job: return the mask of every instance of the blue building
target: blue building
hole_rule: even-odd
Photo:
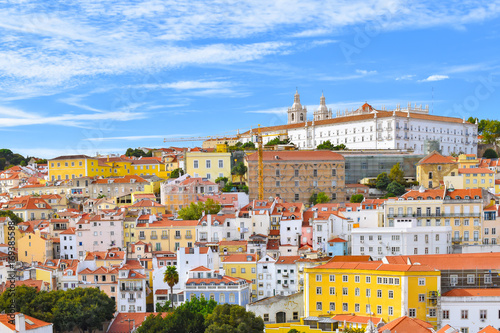
[[[330,240],[329,240],[327,244],[327,249],[326,253],[331,257],[338,256],[342,256],[347,255],[347,250],[348,252],[347,245],[347,241],[343,239],[339,238],[334,238]]]
[[[186,283],[186,287],[185,291],[186,295],[186,301],[194,297],[200,298],[211,299],[215,300],[218,304],[236,304],[241,306],[245,306],[250,302],[251,288],[251,282],[246,279],[222,275],[219,271],[213,270],[203,266],[200,266],[189,271],[189,277]]]

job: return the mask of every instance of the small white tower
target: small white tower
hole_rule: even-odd
[[[306,122],[307,118],[307,111],[306,107],[303,107],[300,102],[300,96],[297,90],[294,96],[294,102],[291,108],[288,108],[288,124],[290,124]]]
[[[321,120],[330,119],[332,118],[332,110],[327,108],[324,95],[323,92],[320,99],[320,105],[318,109],[314,114],[314,115],[313,119],[317,121]]]

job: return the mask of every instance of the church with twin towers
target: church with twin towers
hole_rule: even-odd
[[[300,149],[314,149],[320,144],[328,140],[335,145],[344,144],[349,149],[367,150],[372,149],[378,150],[382,149],[408,151],[417,154],[426,154],[430,148],[447,155],[462,152],[468,154],[477,154],[478,130],[478,123],[471,123],[461,118],[431,114],[427,106],[408,103],[405,108],[398,104],[394,109],[388,109],[384,106],[376,108],[366,102],[356,109],[335,112],[335,117],[331,108],[327,107],[325,96],[321,94],[319,107],[314,111],[312,120],[308,120],[307,108],[301,104],[299,92],[295,91],[292,106],[287,109],[287,124],[261,128],[264,144],[268,141],[273,139],[273,135],[281,136],[285,133],[294,145]],[[242,143],[255,140],[251,130],[239,136]]]

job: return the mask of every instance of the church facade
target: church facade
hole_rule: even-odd
[[[376,109],[367,103],[357,109],[343,112],[337,111],[334,118],[332,110],[327,108],[324,94],[320,99],[320,106],[313,114],[312,120],[307,120],[307,108],[300,103],[300,96],[297,91],[294,96],[294,103],[288,110],[288,124],[261,128],[264,144],[273,139],[273,135],[285,135],[300,149],[314,149],[320,144],[328,140],[334,145],[343,144],[349,149],[383,149],[411,151],[415,154],[426,154],[429,146],[441,151],[445,155],[462,152],[468,154],[477,154],[477,124],[472,124],[460,118],[433,115],[429,114],[429,108],[410,104],[405,109],[398,105],[394,110]],[[241,135],[241,142],[255,141],[255,129]]]

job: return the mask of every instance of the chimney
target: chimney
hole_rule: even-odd
[[[26,331],[25,317],[24,314],[20,313],[19,313],[15,315],[15,328],[17,332],[21,333],[25,333]]]

